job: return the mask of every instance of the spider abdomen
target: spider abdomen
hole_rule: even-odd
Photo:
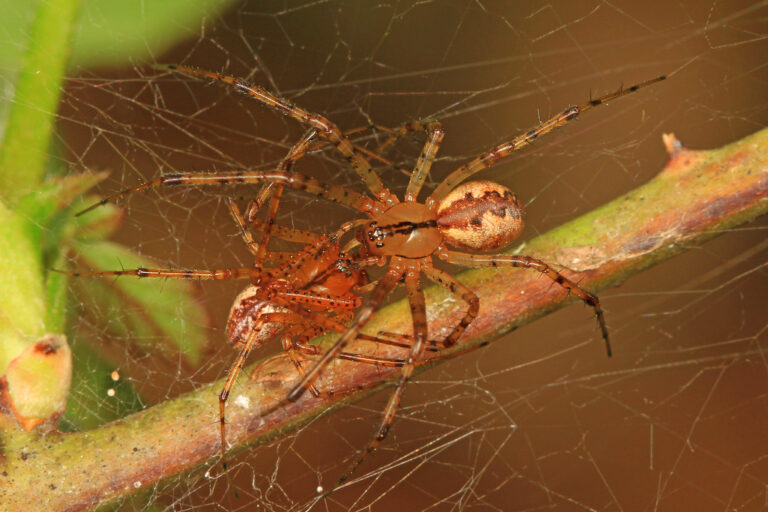
[[[249,335],[255,329],[259,329],[254,342],[254,348],[261,346],[277,334],[284,325],[283,323],[273,322],[262,323],[264,315],[275,313],[289,313],[289,311],[269,301],[265,301],[259,287],[249,286],[237,296],[230,311],[226,327],[227,340],[235,347],[242,348],[245,344]]]
[[[524,224],[524,212],[523,207],[515,195],[506,187],[490,181],[475,181],[464,183],[456,188],[443,199],[437,209],[437,224],[446,243],[455,247],[475,251],[487,251],[499,249],[508,245],[519,236]]]

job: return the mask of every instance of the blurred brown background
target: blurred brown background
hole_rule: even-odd
[[[768,305],[765,219],[740,227],[601,294],[616,356],[605,359],[590,311],[576,304],[497,341],[485,349],[423,373],[409,388],[404,406],[385,445],[366,462],[357,476],[371,476],[314,507],[320,510],[721,510],[766,510],[768,506],[768,365],[765,354]],[[447,133],[431,178],[437,181],[466,159],[529,128],[571,104],[663,73],[671,79],[595,111],[481,175],[512,187],[528,204],[527,239],[594,208],[651,179],[666,163],[661,134],[672,131],[689,148],[718,148],[768,125],[768,3],[747,1],[611,2],[529,2],[443,1],[425,2],[247,2],[208,24],[200,35],[156,62],[187,64],[247,77],[350,129],[372,123],[393,127],[404,121],[425,118],[442,119]],[[161,173],[234,167],[270,168],[303,128],[224,88],[161,73],[139,62],[134,69],[73,75],[65,94],[60,126],[73,170],[111,170],[103,191],[113,191]],[[316,422],[270,446],[254,448],[231,461],[232,488],[196,473],[161,490],[152,499],[158,509],[258,510],[303,510],[311,504],[318,485],[330,486],[373,433],[387,396],[385,392]],[[245,265],[249,258],[218,197],[208,190],[177,197],[150,193],[131,198],[119,240],[168,266],[215,268]],[[204,283],[200,293],[212,316],[211,353],[203,368],[188,369],[157,357],[138,357],[130,349],[115,349],[122,369],[151,403],[223,376],[234,354],[223,342],[222,326],[239,284]],[[330,230],[350,212],[301,196],[285,202],[280,222],[318,231]],[[299,171],[356,187],[355,175],[331,156],[314,159]],[[400,142],[389,157],[406,167],[418,156],[421,135]],[[384,181],[401,191],[407,178],[398,170],[382,170]],[[366,132],[357,137],[361,144],[376,143]]]

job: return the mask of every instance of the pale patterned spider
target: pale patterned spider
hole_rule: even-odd
[[[442,180],[424,202],[418,202],[417,197],[428,175],[444,133],[439,122],[405,123],[398,132],[424,130],[428,138],[412,173],[402,202],[385,187],[368,162],[336,126],[326,118],[309,112],[242,79],[182,66],[170,66],[169,70],[226,83],[283,114],[310,126],[323,138],[332,143],[362,179],[373,197],[297,174],[280,170],[263,172],[243,171],[171,174],[119,192],[90,207],[94,208],[126,194],[161,186],[198,186],[232,184],[272,183],[292,188],[348,206],[365,214],[367,218],[347,223],[348,229],[356,229],[360,261],[388,265],[384,276],[377,281],[367,301],[357,312],[346,330],[331,347],[320,356],[287,395],[285,403],[297,400],[330,362],[340,356],[398,284],[405,283],[412,316],[413,337],[395,389],[387,404],[377,433],[339,481],[343,482],[384,439],[388,433],[408,380],[417,365],[423,361],[429,340],[424,296],[420,279],[421,274],[469,304],[463,317],[449,334],[437,343],[444,348],[454,345],[479,312],[480,303],[475,293],[448,274],[432,266],[432,256],[450,263],[470,267],[514,266],[537,270],[593,308],[609,357],[611,353],[608,332],[598,298],[541,261],[531,257],[506,254],[474,254],[478,252],[499,250],[509,245],[521,232],[523,225],[523,208],[512,192],[505,187],[488,181],[462,182],[547,133],[571,121],[587,110],[665,79],[661,76],[567,109],[529,131],[494,147],[455,170]],[[468,253],[451,250],[449,246],[472,251]]]

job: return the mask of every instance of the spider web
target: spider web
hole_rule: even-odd
[[[373,434],[388,395],[381,393],[232,459],[226,480],[200,471],[144,491],[121,505],[126,510],[396,510],[765,510],[768,505],[768,367],[765,356],[768,276],[765,219],[733,230],[602,293],[616,356],[606,361],[590,313],[576,304],[493,342],[489,347],[425,372],[410,384],[389,438],[356,474],[360,481],[318,504],[317,488],[331,486]],[[243,76],[335,121],[344,130],[376,124],[393,127],[411,119],[440,118],[447,133],[432,175],[432,184],[466,159],[525,130],[568,105],[662,73],[672,74],[672,79],[596,111],[481,175],[509,186],[528,204],[527,240],[649,181],[667,161],[660,134],[673,131],[687,147],[714,149],[768,125],[767,2],[711,1],[648,2],[554,1],[543,5],[502,2],[437,0],[417,2],[246,2],[207,22],[197,37],[154,59],[156,63],[179,63]],[[168,172],[236,168],[272,169],[304,129],[228,89],[163,73],[139,62],[131,69],[74,73],[67,82],[60,116],[61,156],[73,171],[108,170],[111,174],[100,190],[110,192]],[[161,266],[195,268],[248,266],[249,257],[217,192],[193,191],[182,194],[141,193],[122,203],[126,213],[115,239]],[[146,349],[163,341],[142,333],[115,338],[86,311],[74,328],[105,339],[105,366],[81,360],[81,371],[98,373],[106,380],[114,369],[136,391],[140,407],[171,398],[224,376],[235,354],[224,342],[223,323],[240,283],[201,283],[196,294],[210,317],[209,347],[197,366],[177,354]],[[289,195],[281,206],[280,224],[323,232],[350,218],[349,212],[315,199]],[[315,157],[298,169],[327,181],[361,188],[353,172],[330,153]],[[94,412],[130,408],[87,382],[73,389],[73,397]],[[406,168],[417,158],[423,138],[418,134],[400,141],[389,158]],[[382,176],[386,184],[401,193],[408,178],[391,167]],[[355,136],[363,145],[382,140],[371,130]],[[163,282],[142,282],[161,291]]]

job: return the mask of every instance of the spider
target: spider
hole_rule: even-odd
[[[271,183],[262,188],[243,214],[233,199],[226,197],[228,209],[254,259],[253,267],[205,270],[151,269],[143,268],[93,272],[65,272],[76,277],[99,277],[133,275],[142,278],[171,278],[205,280],[226,280],[249,279],[251,283],[235,298],[225,328],[228,342],[240,351],[232,366],[219,396],[219,417],[222,460],[227,448],[225,410],[227,401],[236,380],[250,352],[266,343],[282,330],[282,345],[300,376],[305,374],[302,355],[318,356],[322,350],[308,341],[329,331],[344,332],[354,309],[363,304],[360,295],[370,288],[363,267],[375,262],[348,257],[337,241],[354,225],[344,225],[335,234],[328,236],[291,228],[285,228],[274,224],[283,185]],[[405,359],[389,358],[341,351],[338,355],[340,359],[379,366],[398,367],[405,364]],[[279,167],[284,173],[308,151],[317,132],[311,129],[291,150]],[[380,331],[378,336],[358,335],[358,339],[404,348],[410,348],[410,336]],[[267,246],[271,235],[292,242],[305,243],[304,247],[296,252],[267,252]],[[260,222],[254,215],[269,200],[267,219]],[[313,396],[330,395],[336,391],[320,392],[311,381],[306,388]],[[261,230],[261,239],[257,243],[249,228]],[[456,355],[431,356],[424,364]],[[265,263],[279,263],[275,268],[263,268]]]
[[[453,346],[478,314],[480,303],[475,293],[450,275],[433,266],[433,257],[464,267],[521,267],[537,271],[593,308],[609,357],[611,352],[608,332],[599,299],[542,261],[526,256],[498,253],[482,254],[509,246],[523,228],[523,207],[513,193],[504,186],[488,181],[462,182],[555,129],[577,118],[581,113],[665,79],[661,76],[566,109],[527,132],[490,149],[448,174],[422,203],[417,198],[429,173],[444,134],[441,124],[435,121],[407,123],[393,133],[426,131],[426,142],[412,172],[402,201],[385,186],[369,163],[335,124],[324,117],[310,112],[242,79],[184,66],[168,66],[169,70],[198,78],[205,78],[232,85],[239,91],[312,128],[344,156],[369,190],[371,197],[340,186],[321,182],[294,172],[279,170],[262,172],[241,170],[227,172],[170,174],[114,194],[93,205],[81,213],[125,195],[155,187],[266,183],[295,189],[351,207],[367,217],[344,224],[345,231],[355,231],[360,265],[386,265],[386,272],[375,284],[366,302],[357,311],[343,334],[305,371],[282,403],[292,402],[298,399],[331,361],[338,358],[398,285],[404,282],[411,311],[413,333],[407,357],[400,365],[400,376],[385,409],[377,433],[338,482],[343,483],[387,436],[408,381],[417,365],[423,362],[426,349],[437,346],[444,348]],[[442,340],[429,341],[424,296],[421,283],[422,275],[459,297],[468,305],[463,317]]]

